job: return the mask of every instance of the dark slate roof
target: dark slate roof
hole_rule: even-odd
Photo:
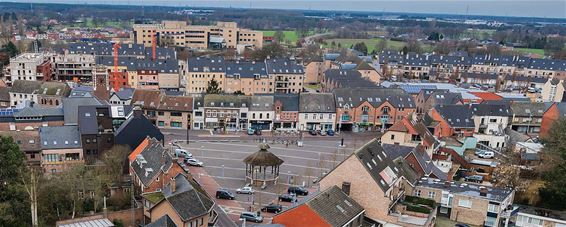
[[[8,87],[0,87],[0,101],[5,101],[9,102],[10,101],[10,97],[9,93],[11,89]]]
[[[133,113],[116,129],[115,133],[115,143],[129,145],[133,149],[135,148],[147,137],[155,138],[160,141],[164,141],[164,136],[156,126],[142,114],[136,114],[135,111],[137,110],[133,110]]]
[[[334,95],[330,93],[301,93],[299,103],[299,112],[306,113],[336,113],[336,108],[334,99]]]
[[[491,201],[502,202],[514,192],[511,189],[482,186],[487,188],[488,192],[486,196],[480,196],[480,186],[475,184],[459,183],[452,182],[448,188],[444,182],[430,178],[424,178],[418,181],[417,186],[441,189],[445,191],[449,191],[451,194],[455,194],[479,198],[483,198],[487,199]]]
[[[513,76],[514,75],[506,75],[505,78],[505,80],[512,81],[530,82],[535,83],[540,83],[545,84],[548,79],[544,77],[533,77],[517,75]]]
[[[36,106],[32,107],[26,107],[17,112],[14,112],[13,116],[17,118],[26,117],[36,117],[57,116],[64,116],[63,109],[64,108],[55,108],[41,107]]]
[[[443,180],[447,180],[447,173],[442,172],[439,168],[435,166],[431,159],[425,151],[420,147],[411,147],[392,144],[382,144],[384,151],[393,159],[400,157],[405,158],[411,155],[417,160],[420,169],[427,175],[424,176],[429,176],[433,175],[437,178]],[[413,169],[418,167],[412,166]]]
[[[360,72],[356,70],[331,69],[330,69],[325,71],[325,81],[337,84],[338,87],[378,87],[375,83],[366,78],[363,78]]]
[[[465,73],[461,76],[464,78],[470,78],[481,79],[485,79],[496,80],[498,77],[498,75],[494,73]]]
[[[342,78],[361,78],[362,76],[360,72],[356,70],[352,70],[334,69],[329,69],[324,72],[325,76],[327,79],[336,80]]]
[[[64,98],[62,103],[63,105],[63,110],[65,118],[64,121],[66,125],[76,125],[78,122],[78,107],[80,106],[95,105],[102,105],[102,103],[95,98],[93,97],[73,97],[71,98]]]
[[[144,226],[146,227],[177,227],[173,221],[168,215],[164,215],[155,221],[147,225]]]
[[[511,105],[512,112],[515,116],[530,117],[530,116],[537,117],[542,117],[544,113],[545,113],[549,106],[549,105],[545,103],[535,102],[512,102]]]
[[[179,69],[178,61],[175,59],[156,59],[155,61],[148,59],[141,59],[134,57],[129,57],[125,56],[118,58],[118,65],[121,66],[127,67],[127,69],[131,71],[142,70],[154,70],[160,73],[178,73]],[[111,56],[96,56],[96,64],[101,64],[107,66],[114,66],[114,58]]]
[[[59,82],[43,82],[40,87],[37,93],[42,95],[46,95],[57,96],[66,97],[70,94],[71,90],[69,86],[67,84]]]
[[[341,189],[335,185],[321,192],[307,201],[305,203],[323,219],[332,226],[343,226],[353,219],[358,215],[364,211],[364,208],[354,200],[344,193]]]
[[[37,93],[43,82],[39,81],[17,80],[14,80],[12,84],[11,90],[10,92],[16,93],[33,94]]]
[[[226,64],[226,77],[233,77],[238,75],[242,78],[255,78],[256,75],[266,79],[268,75],[265,63],[264,62],[246,61],[228,61]]]
[[[475,128],[474,122],[472,117],[473,115],[472,110],[466,105],[439,105],[434,107],[442,117],[445,120],[453,127],[462,128]]]
[[[99,43],[79,42],[77,43],[70,43],[67,47],[67,51],[72,54],[93,54],[99,56],[113,56],[113,47],[112,43]],[[150,59],[152,55],[152,51],[151,47],[145,47],[140,44],[122,44],[118,51],[119,56],[137,56],[144,57]],[[172,59],[176,58],[176,54],[174,49],[158,47],[156,49],[156,57],[163,59]]]
[[[428,98],[431,98],[436,101],[434,103],[437,105],[441,105],[456,104],[462,101],[462,97],[460,93],[453,93],[446,91],[434,91],[428,95]]]
[[[267,59],[266,62],[267,67],[269,75],[270,74],[304,74],[304,71],[303,66],[292,60],[288,59],[277,58],[275,59]]]
[[[473,104],[471,105],[472,113],[473,115],[478,116],[498,116],[507,117],[512,116],[512,111],[508,103],[500,103],[488,104],[482,103],[480,104]]]
[[[154,177],[158,175],[159,171],[164,170],[169,170],[174,163],[173,158],[169,152],[162,146],[161,142],[153,138],[151,138],[148,145],[146,147],[139,155],[137,155],[135,160],[131,162],[131,167],[135,174],[139,178],[143,185],[149,185],[152,181]]]
[[[81,141],[78,126],[48,126],[46,127],[40,127],[40,131],[41,149],[66,149],[81,148]]]
[[[251,105],[251,96],[238,95],[222,94],[208,94],[210,95],[205,95],[204,100],[204,106],[207,107],[217,107],[238,108],[245,108],[245,107],[249,108]]]
[[[98,133],[97,112],[97,107],[99,106],[79,106],[78,109],[78,123],[81,135],[88,134],[96,134]]]
[[[412,170],[406,168],[402,165],[397,163],[405,162],[401,159],[394,159],[388,155],[386,153],[384,149],[378,141],[379,140],[374,139],[355,151],[354,154],[375,181],[384,192],[388,191],[393,184],[402,176],[406,178],[410,182],[416,178],[416,173]]]
[[[196,182],[189,181],[184,175],[178,174],[175,178],[175,188],[173,191],[170,184],[163,189],[163,193],[165,196],[165,200],[169,202],[172,207],[184,222],[188,221],[201,216],[207,215],[214,206],[214,202]]]
[[[215,72],[222,73],[226,71],[226,63],[223,57],[192,57],[188,58],[188,63],[187,70],[190,72]]]
[[[397,108],[416,108],[413,98],[407,93],[400,89],[394,88],[381,88],[377,87],[375,88],[343,88],[335,89],[333,92],[336,98],[336,106],[339,108],[343,108],[347,105],[351,108],[357,107],[364,102],[370,103],[373,107],[377,107],[383,103],[387,101],[392,105]]]
[[[275,97],[266,95],[264,96],[252,96],[251,99],[251,105],[249,109],[251,111],[273,111],[274,109],[273,105],[274,103],[274,98]]]
[[[94,91],[94,87],[81,85],[82,86],[74,87],[71,91],[69,97],[91,97]]]
[[[134,88],[123,88],[117,92],[114,92],[113,95],[115,95],[121,100],[128,100],[132,98],[135,90]]]
[[[274,99],[274,102],[280,101],[281,102],[283,107],[281,111],[299,111],[299,95],[297,94],[275,94],[273,95]]]

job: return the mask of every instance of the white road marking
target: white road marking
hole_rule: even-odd
[[[281,164],[284,166],[289,166],[305,168],[316,169],[330,170],[329,168],[325,168],[325,167],[322,168],[318,167],[314,167],[299,165],[290,164],[286,163]],[[205,159],[210,159],[227,160],[235,160],[232,158],[225,158],[215,157],[201,156],[200,158],[204,160]],[[326,160],[324,161],[329,161],[327,160]]]
[[[203,148],[190,148],[196,150],[213,151],[229,153],[248,154],[254,153],[253,152],[233,151],[217,149]],[[294,156],[279,154],[277,155],[281,157],[292,158],[301,159],[315,161],[320,161],[320,159],[316,158],[310,158]],[[326,159],[323,161],[328,162],[332,162],[339,163],[342,161],[340,160],[335,160],[337,161],[331,160],[326,160]],[[344,155],[337,154],[337,159]],[[321,155],[323,154],[322,152]]]

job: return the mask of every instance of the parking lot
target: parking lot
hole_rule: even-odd
[[[269,183],[265,189],[254,187],[255,193],[251,195],[243,194],[236,194],[236,189],[245,186],[245,165],[242,160],[249,155],[259,150],[258,146],[259,142],[251,140],[242,140],[229,142],[191,141],[189,145],[179,142],[180,146],[190,151],[195,158],[204,162],[204,167],[190,167],[193,177],[202,184],[210,195],[214,196],[217,189],[221,187],[229,190],[236,195],[235,201],[218,199],[217,204],[235,221],[239,224],[239,214],[244,211],[256,211],[270,203],[280,203],[284,209],[294,205],[288,202],[279,202],[277,198],[281,194],[287,193],[288,186],[294,185],[305,186],[311,192],[316,192],[318,188],[315,182],[324,174],[328,172],[354,151],[355,147],[363,145],[363,141],[356,141],[356,144],[345,141],[345,147],[340,147],[340,137],[333,140],[309,140],[304,142],[302,148],[295,145],[273,144],[269,141],[270,151],[285,161],[280,168],[280,175],[277,184]],[[268,223],[273,215],[269,213],[262,213],[265,219],[263,223]]]

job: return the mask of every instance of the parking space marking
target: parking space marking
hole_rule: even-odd
[[[252,154],[253,152],[234,151],[224,150],[217,149],[203,148],[191,148],[197,150],[212,151],[223,152],[227,153],[246,154]],[[309,158],[294,156],[284,155],[278,154],[280,155],[276,155],[280,157],[293,158],[307,160],[316,161],[320,161],[320,159],[314,158]],[[331,160],[323,160],[326,162],[332,162],[339,163],[342,161],[336,160],[337,161]]]
[[[333,152],[327,152],[314,150],[298,149],[291,148],[285,147],[281,147],[270,144],[270,149],[283,150],[289,150],[303,152],[313,153],[317,154],[321,153],[326,154],[330,154]],[[235,143],[230,143],[210,142],[199,142],[202,143],[217,144],[221,145],[225,145],[229,144],[232,146],[239,146],[257,148],[257,145],[251,145]],[[320,146],[314,145],[310,145],[308,146],[333,149],[346,150],[352,150],[348,148],[334,147]],[[200,149],[198,148],[192,148],[193,149]]]
[[[282,166],[290,166],[295,167],[308,168],[317,170],[318,169],[327,170],[331,170],[328,168],[322,167],[314,167],[299,165],[290,164],[286,163],[283,163]],[[227,158],[213,157],[203,156],[205,157],[201,157],[201,159],[210,159],[227,160],[235,160],[232,158]],[[324,161],[329,161],[327,160],[326,160]]]

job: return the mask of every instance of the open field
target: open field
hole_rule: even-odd
[[[286,38],[284,38],[286,42],[293,43],[297,42],[298,38],[298,35],[296,31],[283,31],[284,37]],[[274,36],[274,35],[276,31],[263,31],[263,35],[266,36]]]
[[[525,48],[514,48],[514,50],[522,53],[533,54],[535,54],[543,56],[545,55],[545,51],[542,49]]]
[[[331,43],[334,41],[337,46],[339,42],[340,43],[342,47],[349,48],[350,48],[355,44],[360,42],[364,42],[368,48],[368,52],[370,53],[374,50],[376,45],[381,39],[382,38],[375,38],[373,39],[329,39],[325,40],[327,44],[323,47],[331,47]],[[405,45],[405,42],[388,40],[387,43],[387,48],[390,49],[398,50],[402,49]],[[424,44],[422,46],[423,50],[427,51],[432,50],[432,46]]]

